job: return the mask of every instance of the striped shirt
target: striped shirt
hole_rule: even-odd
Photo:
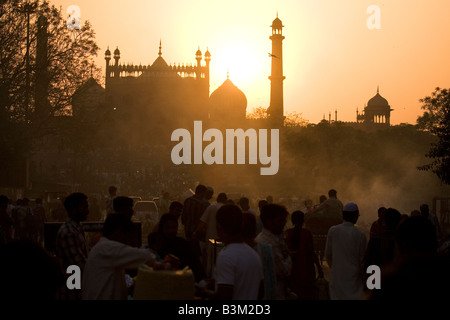
[[[87,259],[87,247],[83,229],[81,224],[70,218],[69,217],[59,229],[57,234],[55,252],[57,257],[58,257],[63,274],[65,274],[68,266],[73,265],[79,266],[82,273]],[[81,299],[81,294],[80,290],[68,290],[64,285],[59,294],[59,298],[66,300]]]
[[[196,229],[199,223],[201,217],[208,206],[210,205],[208,201],[196,195],[193,195],[185,200],[183,208],[183,212],[181,218],[183,226],[184,224],[186,237],[188,239],[192,238],[192,234]]]

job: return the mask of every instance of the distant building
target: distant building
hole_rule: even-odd
[[[335,109],[335,116],[333,121],[331,113],[330,111],[328,119],[326,119],[324,114],[322,122],[326,122],[330,123],[335,122],[339,122],[359,129],[368,130],[388,128],[390,127],[390,123],[391,111],[393,111],[390,106],[388,102],[385,98],[380,95],[378,86],[376,95],[369,100],[361,113],[357,108],[356,113],[356,122],[351,122],[338,121],[338,113]]]
[[[357,123],[372,124],[389,127],[390,125],[390,114],[393,110],[386,99],[382,97],[379,93],[379,88],[377,88],[377,94],[372,98],[368,101],[367,105],[362,113],[357,112]]]

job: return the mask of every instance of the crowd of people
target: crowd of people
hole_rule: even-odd
[[[230,199],[225,192],[216,193],[212,187],[200,184],[195,187],[195,194],[184,199],[172,200],[160,213],[160,218],[143,243],[136,236],[133,217],[133,199],[117,194],[117,188],[112,186],[105,204],[107,211],[102,230],[93,243],[87,243],[83,224],[91,212],[88,196],[80,192],[71,193],[63,202],[66,219],[57,232],[54,253],[45,248],[43,226],[47,218],[40,199],[32,209],[24,198],[14,204],[5,196],[0,196],[0,212],[1,296],[8,299],[17,298],[76,300],[120,300],[133,299],[134,283],[138,281],[137,270],[142,264],[157,270],[190,270],[194,280],[192,290],[196,299],[243,300],[310,300],[323,299],[317,283],[327,283],[326,300],[394,299],[401,297],[449,297],[450,273],[450,240],[440,226],[439,221],[426,204],[409,214],[401,213],[394,208],[378,207],[378,219],[373,222],[368,236],[356,226],[360,213],[357,202],[341,203],[334,188],[315,206],[306,201],[303,208],[290,210],[269,196],[258,200],[258,206],[252,209],[248,198]],[[75,289],[67,287],[69,266],[79,266],[82,279],[80,288]],[[375,281],[368,272],[370,266],[379,266],[381,286],[370,286],[368,282]],[[33,256],[34,269],[26,271],[26,258]],[[316,235],[321,235],[325,240],[322,248],[317,248]]]

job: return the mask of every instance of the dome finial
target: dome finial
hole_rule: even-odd
[[[377,85],[377,94],[379,94],[379,85]]]
[[[227,68],[227,79],[229,79],[229,68]]]
[[[161,56],[162,54],[162,50],[161,52],[162,47],[161,43],[161,39],[160,38],[160,42],[158,55]]]

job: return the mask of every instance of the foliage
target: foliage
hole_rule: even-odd
[[[247,119],[266,119],[268,118],[267,109],[260,106],[261,107],[253,108],[253,112],[247,114]]]
[[[30,13],[30,31],[29,64],[28,73],[30,81],[28,87],[26,82],[27,72],[26,54],[27,50],[27,15],[19,10],[18,5],[20,1],[12,0],[2,1],[0,9],[0,70],[2,75],[0,104],[1,112],[0,126],[9,134],[3,137],[1,148],[8,147],[18,153],[16,147],[19,143],[27,149],[33,138],[39,138],[53,131],[49,124],[54,115],[70,113],[71,98],[76,89],[91,76],[100,80],[100,69],[94,66],[94,57],[100,49],[95,42],[95,34],[89,22],[85,21],[79,30],[70,31],[60,9],[50,5],[47,1],[30,1],[30,5],[35,5],[35,9]],[[45,71],[45,78],[37,78],[38,64],[36,60],[38,20],[41,16],[45,17],[47,22],[47,51],[42,63]],[[38,86],[44,86],[45,96],[45,109],[49,111],[37,117],[35,93]],[[26,97],[30,100],[27,106]]]
[[[289,111],[285,117],[284,123],[285,127],[290,127],[288,128],[297,127],[303,127],[308,125],[309,121],[303,118],[301,113],[294,111],[290,112]],[[260,106],[261,107],[253,108],[253,112],[252,112],[247,115],[247,119],[267,119],[269,116],[267,112],[267,108],[264,108]]]
[[[448,105],[449,101],[448,90],[437,87],[431,95],[426,97],[419,100],[423,104],[421,108],[425,110],[423,115],[417,118],[417,122],[418,128],[431,131],[439,122],[443,118],[444,114],[444,107],[442,106]]]
[[[301,113],[293,111],[287,114],[285,119],[284,124],[287,127],[304,127],[308,125],[309,123],[309,121],[303,118]]]
[[[424,127],[436,136],[437,141],[432,143],[430,149],[426,155],[433,160],[430,164],[418,167],[419,170],[430,170],[444,183],[450,185],[450,89],[442,89],[438,87],[430,96],[420,100],[424,105],[421,107],[426,110],[423,116],[418,118],[418,123],[422,123]]]

